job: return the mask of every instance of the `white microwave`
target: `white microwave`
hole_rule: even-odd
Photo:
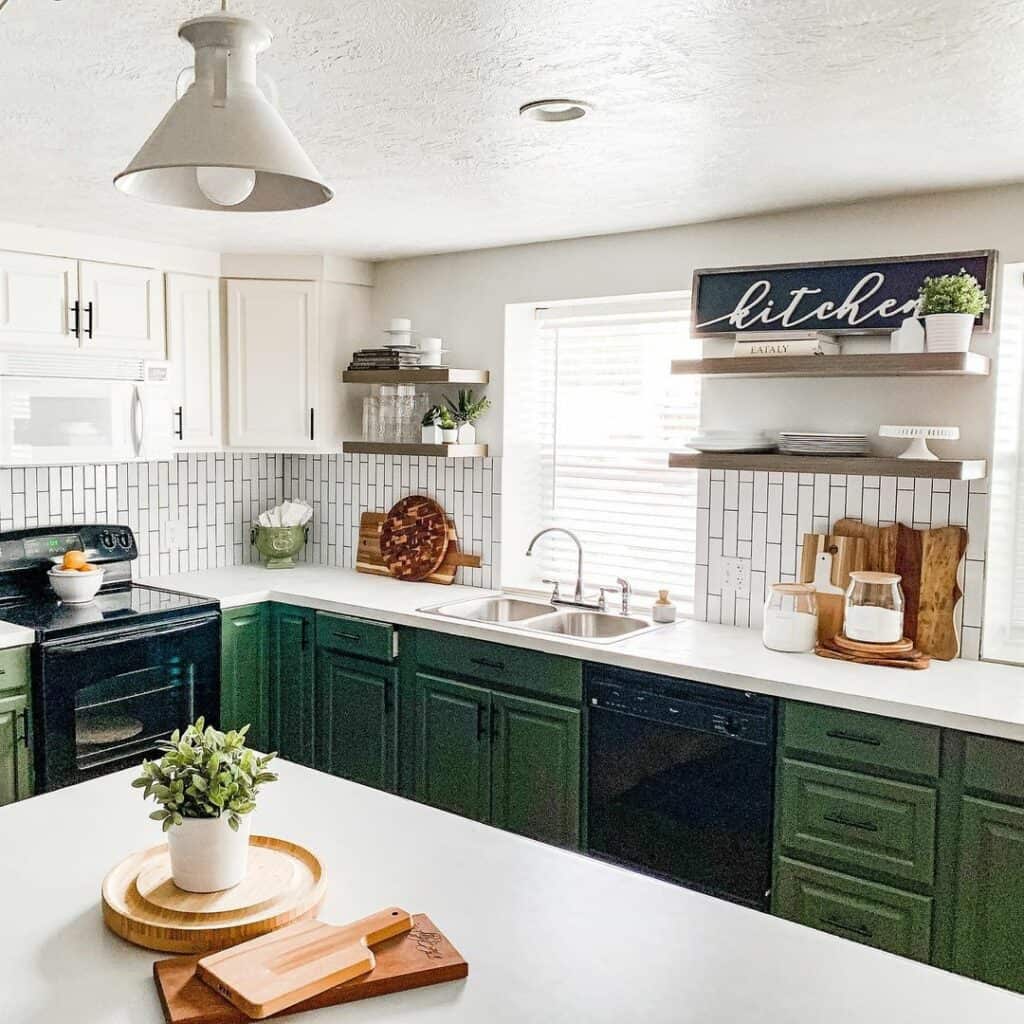
[[[0,465],[44,465],[166,459],[172,455],[172,397],[167,363],[144,363],[134,379],[0,375]]]

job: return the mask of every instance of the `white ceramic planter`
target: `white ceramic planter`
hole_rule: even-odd
[[[457,429],[457,436],[459,445],[471,445],[476,443],[476,433],[475,426],[471,423],[461,423]]]
[[[453,444],[457,443],[458,432],[455,428],[448,430],[441,430],[442,439],[442,443],[449,444]]]
[[[442,443],[442,432],[440,427],[435,424],[421,427],[421,443],[434,445]]]
[[[974,315],[962,313],[944,313],[924,316],[926,348],[928,352],[965,352],[969,350],[975,319]]]
[[[167,833],[173,881],[181,889],[192,892],[215,892],[231,888],[243,880],[247,872],[251,815],[242,815],[238,832],[231,830],[227,815],[216,818],[185,818],[181,825],[173,826]]]

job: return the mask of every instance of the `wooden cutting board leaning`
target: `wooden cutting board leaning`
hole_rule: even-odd
[[[815,534],[805,534],[803,538],[800,582],[812,582],[816,584],[819,621],[818,639],[823,640],[835,636],[841,632],[843,624],[844,594],[850,583],[850,572],[867,568],[867,543],[861,538]],[[821,583],[826,564],[828,568],[826,586]]]
[[[412,930],[373,946],[376,964],[371,971],[302,1001],[275,1015],[282,1016],[355,1001],[406,990],[462,979],[468,976],[468,963],[427,915],[414,915]],[[154,963],[154,976],[167,1024],[242,1024],[250,1018],[198,977],[197,968],[199,957],[191,956],[161,960]]]
[[[413,495],[400,500],[388,513],[380,531],[380,550],[383,561],[390,574],[399,579],[411,581],[422,580],[437,570],[443,562],[449,542],[446,513],[437,502],[425,496]]]

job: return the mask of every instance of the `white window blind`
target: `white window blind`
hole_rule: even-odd
[[[670,375],[671,359],[699,356],[699,343],[689,338],[689,298],[681,295],[672,298],[537,309],[533,367],[538,467],[535,518],[536,527],[561,526],[572,530],[582,539],[585,555],[585,582],[592,587],[626,577],[637,595],[652,595],[666,587],[683,609],[692,609],[694,586],[696,502],[696,473],[668,469],[668,454],[695,432],[699,421],[699,378]],[[535,548],[537,576],[572,583],[576,574],[576,549],[568,539],[551,534]]]

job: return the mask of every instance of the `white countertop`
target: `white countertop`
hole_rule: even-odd
[[[759,631],[687,620],[609,645],[459,620],[418,611],[423,607],[488,593],[474,588],[402,582],[341,568],[301,565],[289,570],[271,570],[251,565],[156,577],[140,581],[219,600],[224,608],[271,600],[525,647],[615,666],[658,673],[789,698],[1024,741],[1024,669],[970,660],[934,661],[928,671],[916,672],[857,665],[806,655],[780,654],[763,648]]]
[[[22,626],[0,621],[0,649],[5,649],[35,644],[35,634],[32,629]]]
[[[581,1023],[719,1024],[754,1020],[766,1024],[901,1024],[916,1019],[936,1024],[1020,1022],[1024,998],[891,955],[297,766],[280,763],[281,781],[264,789],[253,830],[301,842],[323,857],[331,881],[321,919],[341,924],[392,904],[430,915],[471,965],[467,980],[317,1011],[295,1021],[408,1024],[577,1024]],[[4,927],[0,930],[0,1020],[14,1024],[161,1024],[162,1014],[150,970],[158,955],[130,945],[105,930],[98,902],[104,874],[129,852],[161,841],[158,827],[146,817],[150,808],[129,785],[133,772],[123,772],[0,809],[0,876],[3,880]]]

